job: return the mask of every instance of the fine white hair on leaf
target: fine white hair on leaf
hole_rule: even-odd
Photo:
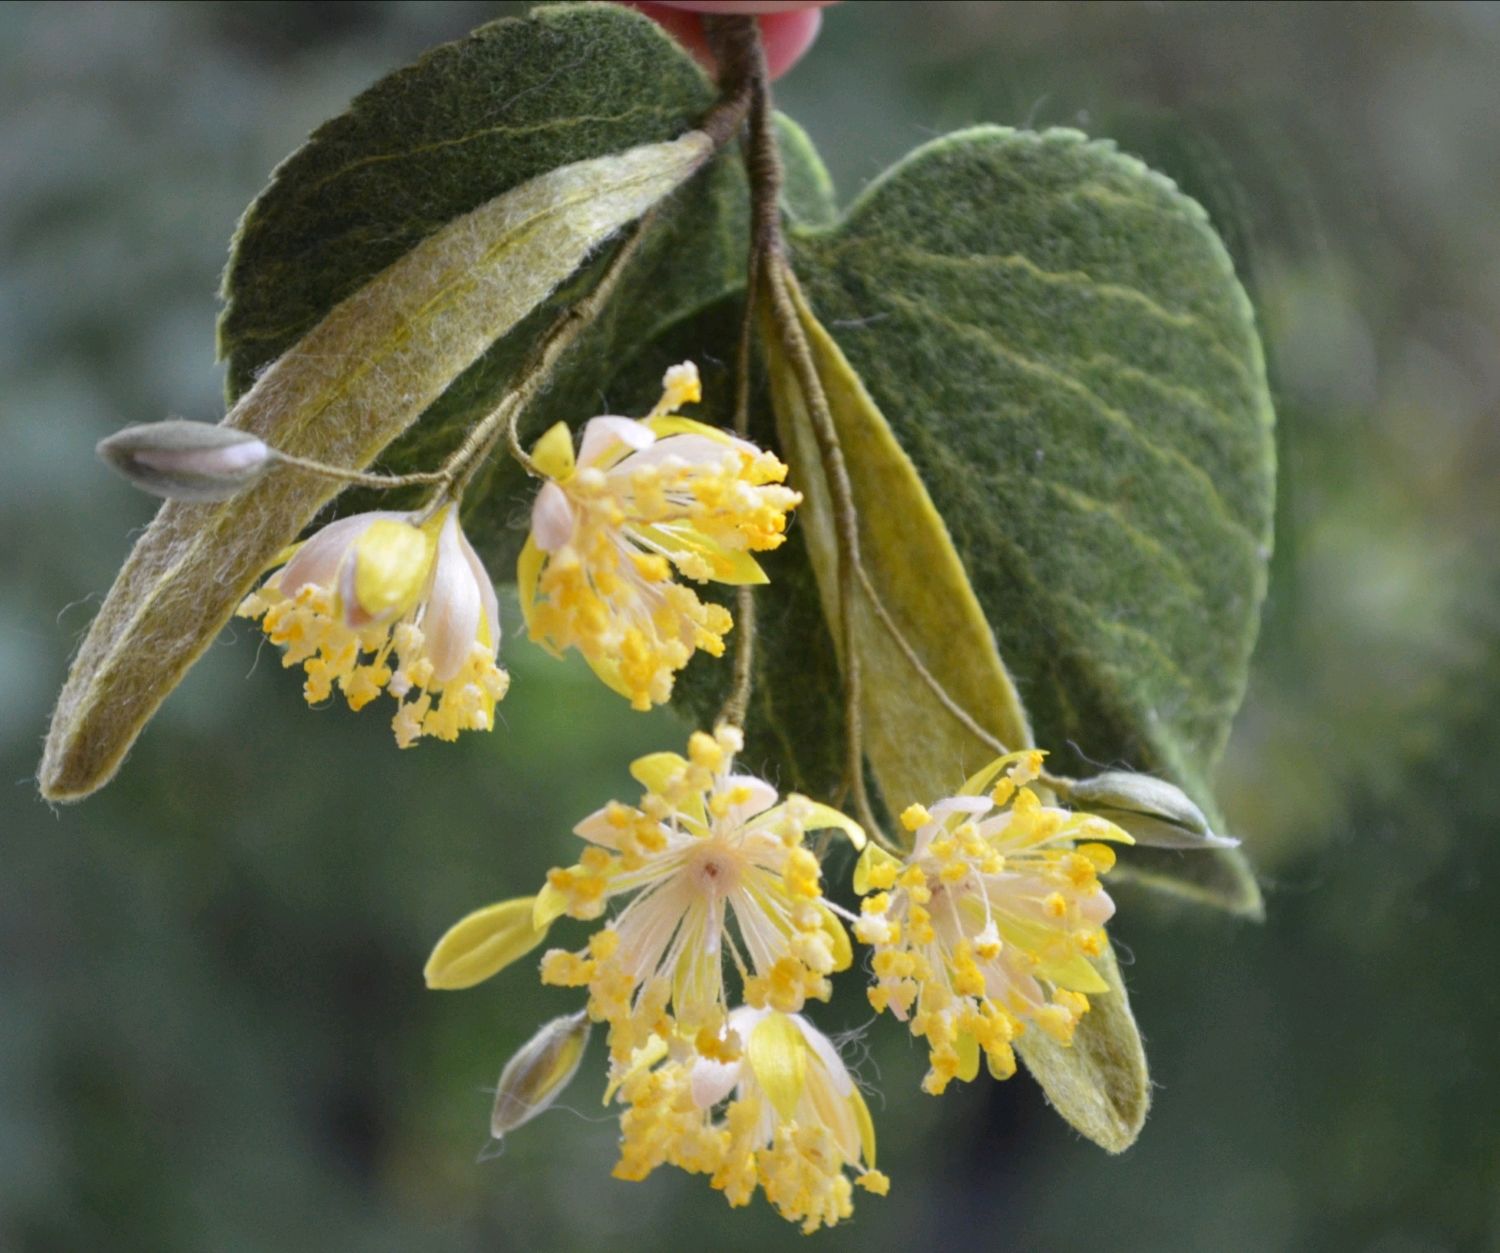
[[[286,453],[356,470],[369,464],[494,343],[530,313],[601,244],[682,184],[713,153],[712,141],[699,131],[680,138],[564,166],[515,187],[441,228],[334,308],[311,331],[260,375],[223,421]],[[38,774],[39,789],[50,800],[80,800],[110,779],[146,721],[223,626],[255,581],[339,489],[330,479],[282,466],[239,497],[210,504],[168,501],[136,545],[83,642],[58,701]]]

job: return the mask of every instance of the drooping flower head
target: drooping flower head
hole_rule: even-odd
[[[748,1003],[792,1012],[810,998],[827,999],[830,974],[850,964],[849,937],[822,893],[820,864],[803,839],[808,830],[839,827],[861,846],[864,831],[837,811],[795,795],[780,804],[775,788],[755,777],[733,773],[733,755],[742,746],[739,732],[723,727],[714,735],[694,733],[686,757],[664,752],[637,759],[631,771],[647,790],[638,807],[612,802],[574,828],[591,846],[576,865],[550,872],[547,885],[536,899],[535,924],[540,928],[564,913],[580,919],[598,919],[613,899],[629,902],[591,937],[584,951],[551,950],[542,961],[543,982],[588,988],[590,1015],[610,1024],[611,1053],[617,1060],[676,1027],[688,1032],[721,1030],[726,1009],[723,966],[728,959],[739,974]]]
[[[904,862],[870,847],[856,867],[855,888],[865,897],[855,934],[875,949],[871,1005],[908,1022],[913,1035],[927,1039],[931,1067],[922,1086],[939,1094],[953,1078],[973,1079],[982,1052],[994,1077],[1007,1079],[1016,1067],[1010,1041],[1032,1026],[1068,1044],[1092,994],[1109,991],[1090,959],[1103,951],[1105,925],[1115,908],[1097,877],[1115,864],[1110,842],[1132,843],[1131,836],[1106,819],[1045,805],[1030,785],[1038,777],[1042,753],[1034,751],[1002,757],[971,778],[958,795],[938,801],[928,809],[913,804],[901,817],[914,842]]]
[[[644,420],[602,416],[586,423],[576,457],[569,428],[561,422],[546,433],[533,450],[534,463],[548,478],[533,504],[531,535],[519,561],[518,580],[522,606],[531,636],[557,653],[576,646],[600,678],[642,710],[669,700],[675,674],[699,648],[720,656],[733,618],[723,606],[704,603],[693,590],[673,577],[735,585],[765,583],[765,575],[750,553],[772,549],[783,543],[787,513],[802,497],[782,484],[788,469],[776,456],[724,431],[677,415],[676,408],[701,398],[697,368],[688,362],[666,372],[662,400]]]
[[[392,723],[399,746],[406,748],[425,735],[453,741],[461,730],[490,730],[495,703],[506,691],[509,676],[495,663],[500,639],[497,602],[491,581],[459,526],[457,506],[448,505],[424,521],[411,514],[381,511],[358,514],[333,522],[287,553],[285,563],[239,605],[238,615],[259,619],[267,638],[285,649],[284,666],[302,665],[306,675],[304,694],[310,705],[328,699],[336,685],[356,711],[387,690],[399,703]]]
[[[691,1050],[673,1050],[660,1036],[626,1063],[614,1085],[623,1104],[621,1157],[613,1172],[618,1178],[639,1182],[664,1163],[710,1176],[711,1187],[723,1191],[731,1206],[747,1205],[758,1185],[781,1215],[809,1234],[824,1225],[832,1226],[852,1213],[852,1183],[884,1196],[890,1182],[875,1166],[875,1137],[870,1113],[855,1082],[831,1041],[800,1015],[742,1006],[729,1013],[722,1030]]]

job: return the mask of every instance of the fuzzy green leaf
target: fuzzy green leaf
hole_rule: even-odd
[[[714,88],[693,61],[653,23],[618,5],[562,4],[489,24],[373,86],[288,160],[242,221],[226,277],[219,350],[228,361],[231,399],[273,357],[345,293],[441,223],[539,171],[623,147],[671,138],[698,123],[714,101]],[[610,380],[640,345],[742,287],[748,223],[743,172],[734,154],[714,163],[659,210],[608,305],[554,370],[544,394],[521,418],[527,442],[558,419],[575,423],[611,407],[628,412]],[[381,457],[381,468],[398,473],[437,465],[510,386],[530,347],[560,311],[588,292],[613,251],[609,247],[462,375]],[[524,535],[515,525],[532,487],[512,460],[493,457],[465,493],[465,529],[498,580],[507,577]],[[799,127],[778,117],[788,172],[787,200],[800,220],[821,223],[834,215],[829,178]],[[337,502],[339,513],[412,504],[420,494],[347,492]],[[654,359],[645,364],[654,389],[667,363]]]
[[[225,278],[219,349],[228,362],[231,399],[310,323],[394,256],[472,205],[554,166],[681,134],[699,121],[714,102],[714,89],[697,65],[652,22],[616,4],[561,4],[489,24],[374,85],[283,164],[241,223]],[[721,296],[742,280],[745,230],[744,183],[737,161],[719,160],[661,208],[609,304],[552,373],[544,406],[532,405],[523,422],[528,438],[556,407],[572,419],[601,411],[607,382],[625,342]],[[533,344],[559,314],[590,291],[615,250],[609,246],[481,357],[381,457],[380,468],[399,473],[438,465],[512,385]],[[513,523],[528,482],[510,459],[496,456],[470,486],[465,499],[465,529],[501,579],[520,545]],[[415,505],[421,494],[345,492],[337,512]]]
[[[1080,1022],[1071,1044],[1063,1046],[1036,1029],[1026,1032],[1016,1042],[1016,1051],[1045,1091],[1051,1104],[1076,1130],[1110,1152],[1119,1153],[1135,1142],[1150,1108],[1150,1083],[1142,1044],[1112,949],[1107,949],[1094,964],[1111,988],[1109,992],[1089,996],[1091,1007]]]
[[[1243,690],[1265,585],[1273,488],[1272,411],[1250,306],[1202,209],[1139,162],[1073,132],[1026,133],[983,127],[926,145],[872,186],[836,227],[798,232],[793,262],[816,314],[830,330],[909,455],[953,537],[1041,744],[1053,752],[1052,767],[1082,776],[1117,764],[1176,781],[1212,815],[1208,782]],[[1247,914],[1259,909],[1258,891],[1238,849],[1141,855],[1141,879],[1186,880],[1184,890]]]
[[[259,371],[299,339],[335,305],[448,222],[514,187],[558,167],[645,144],[672,140],[697,124],[714,99],[713,89],[697,66],[650,21],[614,4],[545,5],[528,16],[492,22],[458,41],[439,47],[360,94],[347,112],[320,126],[304,146],[285,160],[239,224],[224,280],[218,351],[229,367],[227,386],[231,402],[248,389]]]

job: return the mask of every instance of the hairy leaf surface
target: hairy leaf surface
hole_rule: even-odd
[[[561,168],[515,188],[444,227],[339,304],[257,379],[224,420],[290,454],[353,468],[366,465],[496,339],[534,308],[601,240],[638,216],[697,170],[712,151],[707,136],[691,131],[685,138]],[[331,479],[283,466],[237,497],[209,504],[168,501],[141,537],[100,609],[60,695],[39,775],[43,793],[58,800],[82,797],[108,780],[146,720],[230,616],[253,582],[339,488]]]
[[[1094,964],[1111,988],[1109,992],[1089,996],[1091,1008],[1080,1023],[1070,1045],[1064,1046],[1034,1029],[1017,1039],[1015,1049],[1058,1113],[1087,1138],[1114,1154],[1123,1151],[1137,1139],[1150,1108],[1150,1082],[1143,1047],[1113,951],[1108,947]]]
[[[1069,132],[1034,134],[984,127],[926,145],[870,188],[837,226],[797,233],[794,263],[814,311],[836,340],[910,457],[953,538],[1052,769],[1083,776],[1113,764],[1160,774],[1180,784],[1211,813],[1208,782],[1243,690],[1265,585],[1272,507],[1272,412],[1250,306],[1203,211],[1163,178],[1106,144]],[[1238,850],[1129,853],[1140,876],[1247,913],[1259,909],[1259,892]]]

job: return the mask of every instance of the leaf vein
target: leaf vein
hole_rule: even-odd
[[[1022,271],[1041,282],[1057,286],[1077,287],[1108,300],[1127,303],[1157,321],[1177,330],[1189,330],[1201,334],[1207,346],[1222,363],[1244,381],[1251,382],[1248,367],[1223,340],[1215,328],[1200,314],[1167,306],[1145,290],[1123,282],[1098,279],[1082,269],[1049,270],[1022,253],[972,253],[961,255],[937,252],[907,244],[895,244],[882,239],[835,241],[840,250],[878,250],[883,264],[894,257],[907,259],[916,264],[965,270],[981,267],[998,267]]]
[[[1219,519],[1254,551],[1259,551],[1261,541],[1246,525],[1234,516],[1218,487],[1208,473],[1189,459],[1179,450],[1151,439],[1126,412],[1112,405],[1096,392],[1058,366],[1023,354],[1006,343],[989,327],[942,313],[929,303],[888,290],[883,298],[915,317],[930,318],[948,326],[957,334],[982,341],[998,354],[1027,373],[1052,382],[1084,399],[1109,422],[1126,432],[1142,447],[1162,462],[1179,468],[1202,489],[1202,493],[1213,505]]]
[[[299,195],[304,199],[314,195],[329,185],[360,169],[377,164],[411,159],[498,135],[522,136],[569,129],[576,126],[593,123],[622,123],[646,115],[665,116],[676,111],[664,106],[642,103],[615,114],[582,114],[552,118],[544,122],[524,124],[498,124],[461,135],[438,140],[425,145],[393,152],[372,154],[350,162],[300,190]]]

